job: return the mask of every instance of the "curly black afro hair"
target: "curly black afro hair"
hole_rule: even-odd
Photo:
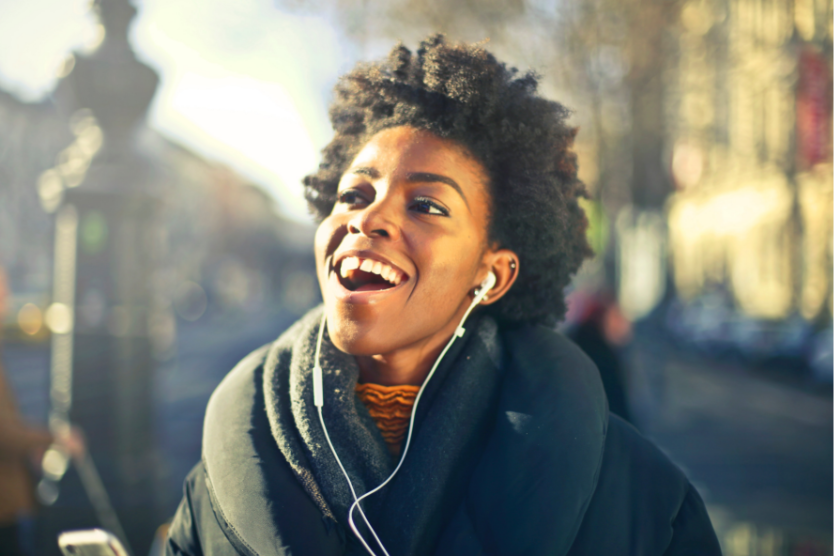
[[[329,215],[335,203],[338,181],[365,143],[380,130],[405,125],[423,129],[465,145],[488,171],[492,201],[489,235],[492,244],[513,250],[521,259],[517,282],[498,303],[488,307],[489,312],[505,323],[535,322],[555,325],[565,314],[564,290],[584,259],[592,254],[586,239],[587,220],[577,198],[586,196],[584,185],[578,180],[576,158],[571,149],[576,129],[565,124],[569,111],[560,104],[537,96],[537,77],[531,73],[520,75],[515,68],[508,68],[480,45],[450,44],[440,34],[423,41],[416,54],[398,44],[384,61],[360,65],[339,80],[329,114],[336,134],[324,151],[318,172],[304,178],[305,194],[313,212],[320,220]]]

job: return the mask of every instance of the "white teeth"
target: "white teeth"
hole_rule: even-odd
[[[399,277],[400,273],[396,270],[391,267],[386,265],[382,265],[382,269],[380,275],[384,279],[389,282],[395,285],[401,281]]]
[[[340,267],[340,275],[345,279],[350,271],[357,269],[367,272],[376,274],[392,284],[397,285],[402,282],[403,276],[401,273],[388,265],[371,259],[362,259],[351,256],[342,260]]]
[[[359,259],[356,257],[346,257],[342,262],[340,269],[340,273],[343,278],[346,277],[348,272],[355,269],[359,267]]]

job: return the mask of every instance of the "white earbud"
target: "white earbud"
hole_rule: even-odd
[[[487,290],[491,290],[495,285],[497,281],[496,276],[493,271],[490,271],[484,281],[482,282],[481,287]]]
[[[481,283],[479,287],[476,291],[476,295],[475,299],[478,301],[472,303],[479,303],[487,298],[487,293],[496,285],[497,279],[494,272],[490,271],[485,279]]]

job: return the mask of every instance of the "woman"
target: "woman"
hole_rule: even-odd
[[[321,221],[314,243],[323,303],[273,342],[245,358],[217,388],[206,411],[202,462],[190,474],[169,537],[168,554],[328,555],[369,553],[398,555],[449,554],[719,554],[718,545],[701,499],[680,471],[635,431],[608,411],[599,375],[585,355],[549,327],[564,315],[563,290],[589,250],[584,236],[586,221],[576,199],[584,194],[570,148],[575,131],[566,125],[567,109],[537,96],[535,76],[518,76],[478,45],[452,45],[439,36],[426,40],[415,55],[398,45],[385,62],[359,66],[339,82],[330,116],[337,134],[325,150],[318,173],[305,179],[308,200]]]

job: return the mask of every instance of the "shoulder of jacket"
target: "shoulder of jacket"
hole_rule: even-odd
[[[600,383],[597,368],[587,355],[572,341],[560,333],[547,327],[538,325],[530,325],[503,331],[503,338],[510,357],[523,364],[520,370],[529,375],[540,375],[540,378],[549,382],[561,381],[565,378],[553,372],[562,367],[570,368],[574,377],[585,381],[590,380],[595,384]]]
[[[568,417],[574,422],[578,417],[594,428],[604,432],[608,419],[607,401],[599,373],[595,365],[582,350],[562,334],[543,326],[526,326],[503,332],[506,355],[507,372],[503,387],[507,394],[502,396],[504,405],[516,405],[529,408],[547,420],[560,420]]]
[[[574,543],[572,553],[605,554],[631,554],[627,547],[637,544],[641,547],[640,554],[720,554],[706,509],[696,491],[683,472],[656,446],[633,427],[612,413],[609,422],[602,464],[595,490]],[[679,548],[671,551],[672,544]],[[605,535],[598,534],[604,529]]]
[[[230,372],[230,373],[249,373],[261,366],[265,360],[270,347],[272,346],[272,343],[268,343],[253,351],[236,364]]]
[[[613,413],[609,419],[609,424],[604,457],[603,473],[609,473],[618,477],[632,488],[636,486],[643,496],[653,501],[654,507],[663,508],[667,514],[673,516],[677,514],[685,498],[692,487],[686,475],[663,451],[631,425]]]

